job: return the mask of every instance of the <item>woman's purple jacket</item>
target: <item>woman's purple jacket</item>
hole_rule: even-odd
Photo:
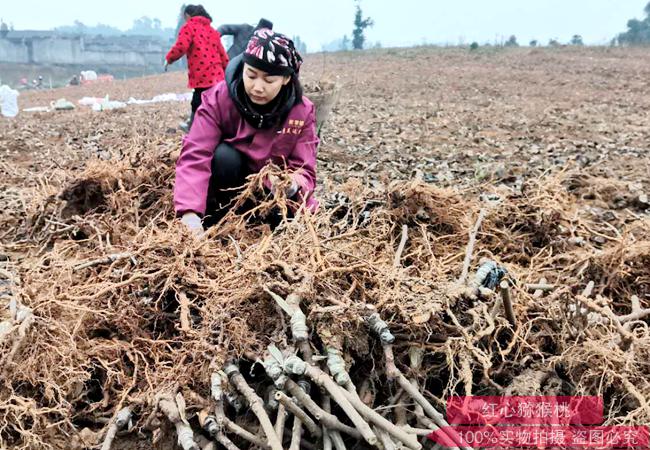
[[[273,163],[290,171],[299,187],[299,197],[312,212],[318,207],[318,202],[313,196],[316,179],[316,157],[319,140],[316,134],[315,107],[304,95],[302,102],[292,107],[283,124],[276,128],[266,129],[256,129],[243,119],[229,94],[226,82],[222,81],[202,94],[202,103],[196,113],[190,132],[184,137],[181,154],[176,164],[176,178],[174,190],[174,200],[176,213],[180,215],[186,212],[205,214],[213,154],[219,144],[226,143],[237,149],[246,156],[250,172],[259,172],[267,163]]]

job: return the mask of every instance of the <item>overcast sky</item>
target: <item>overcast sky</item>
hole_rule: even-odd
[[[633,17],[643,17],[643,8],[647,0],[362,0],[363,13],[374,18],[375,26],[366,33],[371,44],[380,41],[384,47],[426,43],[492,42],[513,34],[517,36],[520,43],[527,43],[534,38],[545,44],[551,37],[566,43],[574,34],[582,35],[586,44],[605,44],[618,33],[625,30],[627,20]],[[322,45],[351,33],[354,14],[354,0],[235,0],[230,2],[218,1],[203,1],[204,5],[213,18],[215,25],[226,23],[256,22],[260,16],[274,21],[276,30],[292,36],[299,35],[308,45],[310,51],[319,51]],[[143,15],[159,18],[165,26],[174,27],[181,2],[166,0],[105,0],[99,1],[77,0],[6,0],[0,8],[0,18],[13,24],[16,29],[47,29],[79,20],[90,26],[99,22],[127,30],[134,19]]]

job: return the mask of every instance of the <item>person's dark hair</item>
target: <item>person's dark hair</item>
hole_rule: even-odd
[[[256,27],[256,29],[262,29],[264,28],[273,30],[273,22],[270,21],[264,18],[261,18],[258,23]]]
[[[303,92],[303,88],[301,83],[297,74],[296,75],[295,73],[291,75],[291,82],[293,85],[296,99],[295,100],[295,104],[298,104],[302,102]]]
[[[211,21],[213,21],[211,17],[202,5],[187,5],[184,10],[184,13],[190,16],[190,17],[194,17],[199,16],[204,17]]]

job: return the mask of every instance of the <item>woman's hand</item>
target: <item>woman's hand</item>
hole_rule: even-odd
[[[183,214],[181,221],[195,236],[200,237],[204,232],[201,219],[196,213],[192,212],[187,212]]]

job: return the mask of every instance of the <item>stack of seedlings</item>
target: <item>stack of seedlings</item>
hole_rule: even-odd
[[[158,143],[146,154],[128,155],[118,161],[96,162],[61,191],[49,186],[34,187],[30,202],[16,203],[0,273],[3,309],[0,318],[0,345],[3,375],[0,387],[0,445],[16,449],[109,448],[215,448],[217,443],[227,448],[422,448],[430,432],[445,425],[445,398],[451,395],[603,395],[609,424],[635,424],[650,421],[650,371],[644,363],[649,354],[650,239],[647,220],[634,220],[603,245],[589,239],[593,233],[608,235],[607,227],[584,216],[563,184],[566,174],[530,181],[515,196],[502,189],[480,195],[436,188],[418,180],[371,190],[352,180],[322,197],[321,211],[315,216],[298,207],[294,219],[285,219],[290,205],[279,189],[273,198],[264,195],[262,180],[273,167],[252,178],[237,200],[241,204],[254,198],[257,206],[242,214],[234,210],[200,240],[193,237],[175,219],[171,200],[175,146]],[[267,225],[269,215],[286,216],[275,229]]]

